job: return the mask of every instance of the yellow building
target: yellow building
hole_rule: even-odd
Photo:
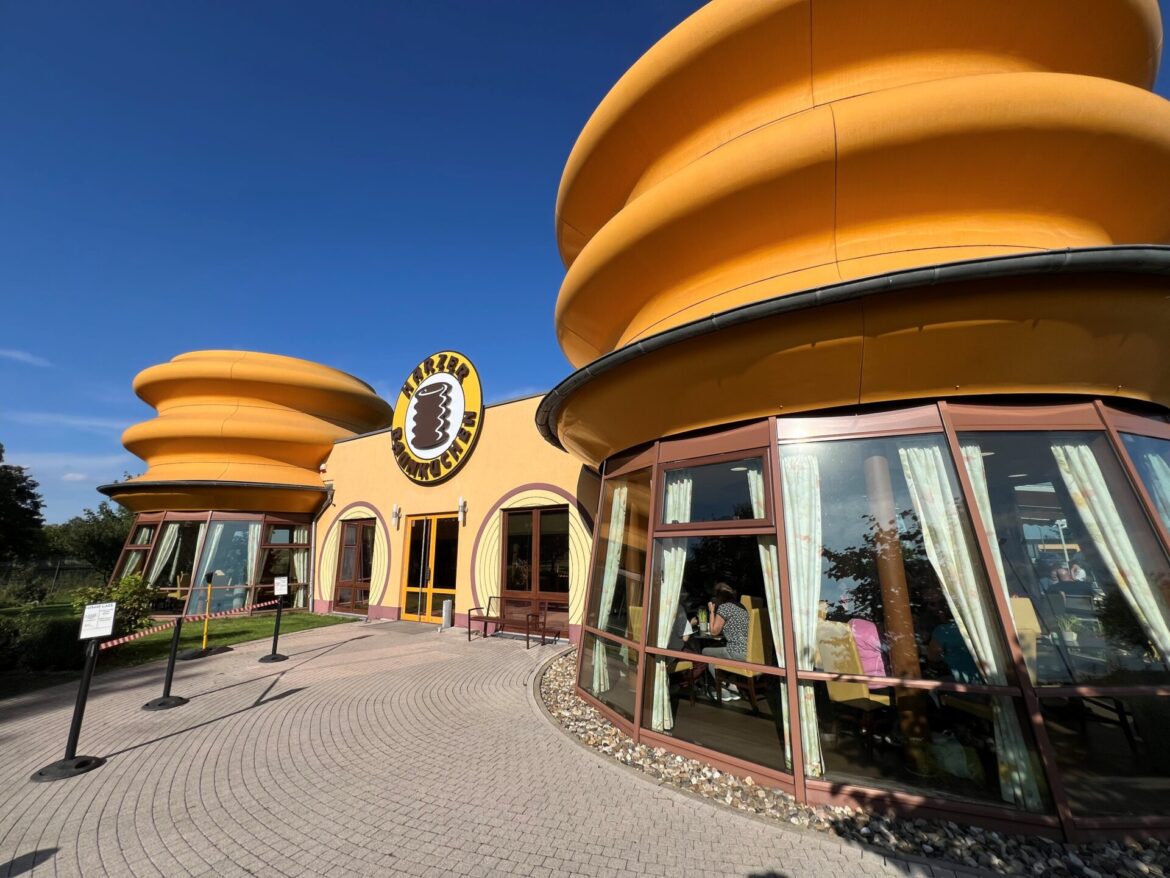
[[[141,373],[134,387],[160,416],[126,432],[126,446],[149,462],[144,476],[102,490],[141,514],[120,562],[192,609],[245,607],[288,578],[292,606],[437,623],[448,600],[460,625],[475,606],[521,630],[534,610],[580,641],[578,691],[632,736],[787,789],[801,801],[847,803],[939,815],[1072,839],[1170,828],[1170,610],[1170,104],[1150,92],[1163,48],[1157,0],[834,0],[713,0],[652,47],[614,86],[585,126],[566,164],[556,206],[557,241],[567,272],[556,304],[556,334],[575,371],[545,396],[485,407],[477,374],[462,354],[441,351],[410,370],[392,407],[356,378],[304,361],[238,352],[192,353]]]
[[[542,440],[534,424],[536,397],[484,407],[478,376],[467,359],[448,351],[427,358],[405,381],[396,412],[358,378],[295,358],[236,351],[189,352],[136,377],[135,392],[158,409],[158,417],[126,430],[124,444],[149,464],[145,474],[101,490],[139,514],[116,574],[142,573],[175,606],[195,612],[241,609],[273,598],[276,578],[287,578],[291,607],[441,624],[444,600],[452,600],[453,622],[465,626],[470,608],[504,618],[509,629],[524,631],[529,613],[541,613],[540,625],[566,638],[580,628],[598,484],[597,474]],[[443,421],[431,423],[430,447],[413,456],[421,409],[443,397]]]
[[[845,802],[940,814],[1073,838],[1170,827],[1170,751],[1162,737],[1170,706],[1170,104],[1151,92],[1163,44],[1157,0],[992,0],[963,4],[921,0],[713,0],[652,47],[614,86],[588,121],[568,159],[557,200],[557,241],[567,271],[555,310],[558,339],[576,370],[541,401],[536,420],[551,443],[602,469],[602,501],[579,667],[579,692],[634,737],[779,785],[806,802]]]

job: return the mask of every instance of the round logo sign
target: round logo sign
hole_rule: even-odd
[[[483,415],[483,393],[478,373],[468,359],[457,352],[443,351],[426,358],[414,369],[403,385],[394,408],[391,433],[393,453],[400,468],[409,479],[420,484],[437,484],[451,478],[468,459],[478,438]]]

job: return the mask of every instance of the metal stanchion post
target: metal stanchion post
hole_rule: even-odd
[[[278,653],[277,650],[283,602],[283,598],[277,605],[271,653],[263,656],[259,659],[259,663],[270,663],[284,661],[288,657]]]
[[[64,758],[43,767],[31,776],[31,780],[40,782],[66,778],[87,772],[104,764],[106,760],[102,757],[90,756],[77,756],[76,752],[90,684],[96,663],[99,645],[98,639],[91,639],[87,642],[85,667],[79,686],[77,698],[69,732]]]
[[[187,698],[171,695],[171,688],[180,639],[183,618],[181,614],[176,621],[170,648],[162,696],[152,700],[143,705],[144,710],[153,711],[169,709],[189,703]]]

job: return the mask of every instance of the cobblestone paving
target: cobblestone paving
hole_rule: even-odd
[[[899,863],[811,832],[783,830],[652,783],[585,750],[548,721],[532,696],[532,678],[552,648],[525,650],[522,642],[498,638],[468,643],[462,633],[395,622],[320,628],[281,639],[288,663],[257,665],[266,644],[242,645],[226,655],[179,665],[173,690],[192,699],[188,706],[155,714],[139,707],[161,691],[161,665],[100,675],[93,687],[78,752],[108,757],[108,764],[86,775],[46,784],[30,783],[29,774],[62,755],[75,688],[71,685],[0,702],[0,875],[118,876],[367,875],[715,875],[765,876],[948,875],[944,870]]]

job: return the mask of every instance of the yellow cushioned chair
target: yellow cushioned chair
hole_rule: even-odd
[[[715,675],[717,683],[717,694],[720,698],[719,689],[725,683],[736,686],[747,693],[753,712],[758,712],[758,705],[755,681],[761,674],[751,670],[735,667],[715,665]],[[748,608],[749,619],[745,661],[754,664],[766,664],[765,640],[763,633],[762,613],[760,609]]]

